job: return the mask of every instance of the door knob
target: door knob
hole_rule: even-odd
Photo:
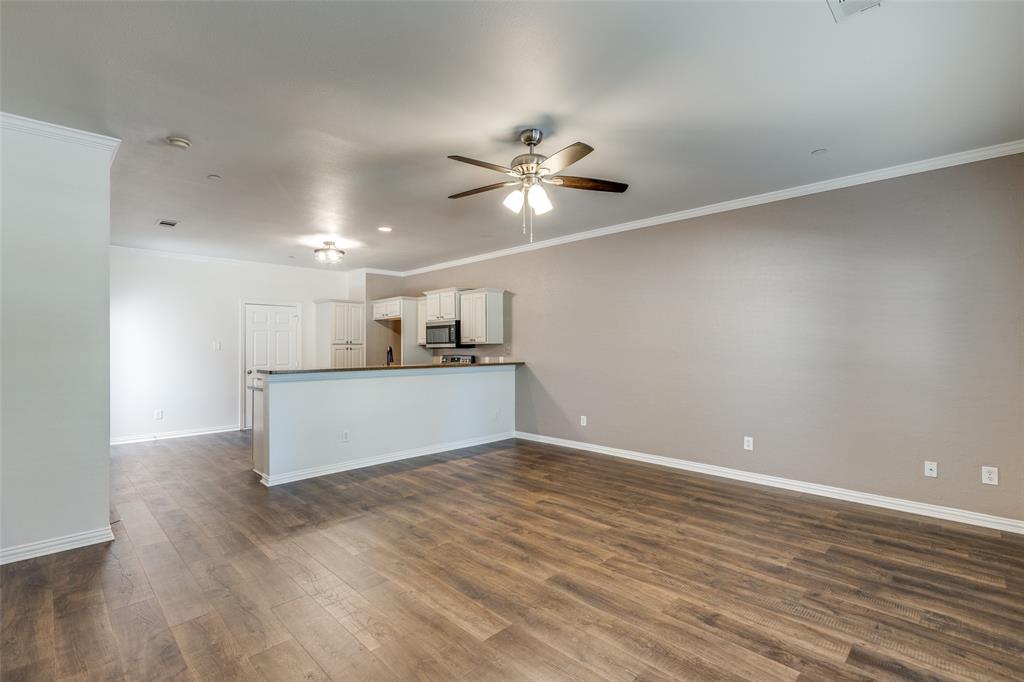
[[[250,375],[254,372],[252,371],[254,370],[250,369],[245,372],[249,375]]]

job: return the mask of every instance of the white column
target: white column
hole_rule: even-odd
[[[0,564],[112,539],[109,524],[109,298],[110,168],[119,140],[6,114],[0,112],[0,235],[0,327],[2,334],[0,365]]]

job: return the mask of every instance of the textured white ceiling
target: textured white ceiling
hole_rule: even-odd
[[[522,244],[519,218],[501,207],[501,191],[448,201],[447,194],[498,181],[502,176],[444,158],[456,153],[504,164],[523,149],[513,137],[519,128],[538,124],[549,137],[538,150],[548,154],[578,139],[597,148],[571,172],[631,183],[624,196],[553,188],[554,211],[537,219],[536,237],[543,239],[887,166],[1024,138],[1024,2],[901,3],[895,1],[836,26],[824,1],[791,3],[507,3],[99,2],[2,4],[2,110],[124,139],[113,169],[112,240],[115,244],[224,257],[313,266],[305,240],[327,232],[355,241],[344,266],[404,269]],[[187,152],[160,143],[170,133],[186,134],[195,146]],[[154,226],[163,217],[182,221],[174,231]],[[820,146],[831,151],[812,158],[808,152]],[[394,226],[387,236],[376,231],[378,225]]]

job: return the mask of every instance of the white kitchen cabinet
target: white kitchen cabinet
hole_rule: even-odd
[[[499,289],[474,289],[460,292],[461,321],[460,330],[460,342],[467,344],[500,344],[504,342],[504,291]]]
[[[373,320],[401,319],[402,315],[402,302],[400,297],[393,299],[386,299],[373,302],[372,306]]]
[[[363,367],[365,366],[365,346],[339,345],[332,346],[332,361],[331,368],[338,369],[345,369]]]
[[[448,289],[435,290],[424,292],[426,296],[426,310],[428,322],[439,321],[452,321],[460,319],[460,291],[456,288],[446,288]]]
[[[374,352],[381,352],[389,345],[393,346],[396,363],[404,365],[431,363],[432,351],[424,347],[426,335],[424,317],[420,312],[426,301],[423,299],[405,296],[399,296],[372,301],[373,324],[380,328],[381,334],[371,334],[369,343],[374,344]]]
[[[427,298],[421,298],[417,300],[417,344],[421,346],[425,346],[427,341],[426,340],[427,302]]]
[[[365,306],[363,302],[330,299],[316,301],[317,315],[316,341],[317,349],[317,367],[328,368],[333,366],[333,347],[337,345],[359,345],[365,342]]]

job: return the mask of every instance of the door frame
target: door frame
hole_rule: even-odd
[[[238,374],[239,396],[239,431],[247,430],[245,426],[246,388],[245,371],[246,358],[245,354],[246,338],[246,305],[260,305],[284,307],[290,307],[294,309],[298,317],[296,341],[296,354],[298,365],[302,368],[302,303],[298,302],[275,299],[250,299],[246,298],[239,301],[239,363]]]

